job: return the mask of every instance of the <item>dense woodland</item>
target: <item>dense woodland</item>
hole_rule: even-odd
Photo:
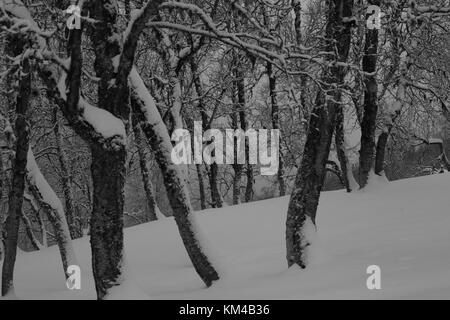
[[[34,251],[57,244],[62,258],[62,272],[68,276],[67,267],[77,264],[70,239],[90,236],[94,277],[98,299],[106,298],[112,287],[120,286],[123,260],[123,228],[173,216],[183,243],[195,269],[207,287],[220,280],[219,268],[210,260],[196,231],[194,211],[290,195],[286,224],[286,266],[308,267],[309,231],[314,228],[321,191],[341,189],[351,192],[367,187],[376,175],[391,180],[434,174],[446,174],[450,168],[447,152],[450,146],[450,2],[446,0],[355,0],[184,0],[180,1],[58,0],[0,0],[1,69],[0,102],[0,258],[3,262],[2,277],[2,296],[14,295],[14,272],[17,250]],[[202,121],[204,133],[212,128],[254,129],[279,129],[281,133],[279,167],[276,176],[262,177],[257,164],[176,166],[171,160],[172,132],[181,128],[193,131],[195,121]],[[77,5],[80,15],[65,11],[70,5]],[[248,161],[250,151],[247,143],[245,152]]]

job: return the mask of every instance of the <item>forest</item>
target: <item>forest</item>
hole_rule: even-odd
[[[96,299],[108,299],[124,285],[126,258],[125,230],[136,226],[157,224],[172,218],[182,247],[201,284],[207,289],[222,281],[220,260],[214,259],[214,248],[198,223],[198,217],[253,204],[263,200],[287,197],[287,207],[276,215],[282,217],[285,229],[276,236],[283,239],[283,268],[310,269],[316,235],[321,233],[319,212],[324,192],[337,190],[350,195],[372,190],[373,185],[411,178],[448,174],[450,142],[450,0],[153,0],[0,0],[0,237],[1,285],[3,297],[16,297],[18,256],[31,253],[36,256],[52,247],[58,247],[60,274],[69,282],[79,258],[74,243],[88,237]],[[257,230],[261,223],[255,214],[248,226]],[[347,208],[336,206],[329,208],[338,217]],[[238,229],[239,219],[233,219],[228,237],[233,238],[233,223]]]

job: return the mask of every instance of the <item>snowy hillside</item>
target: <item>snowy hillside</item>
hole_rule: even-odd
[[[121,297],[164,299],[319,299],[324,298],[385,299],[450,298],[450,175],[438,175],[424,178],[407,180],[388,184],[378,182],[366,191],[349,195],[341,191],[323,194],[318,214],[319,237],[314,248],[313,261],[308,270],[286,269],[284,230],[288,198],[276,199],[213,211],[198,212],[199,221],[211,251],[216,253],[215,262],[222,276],[222,280],[209,289],[204,289],[203,284],[194,271],[182,246],[174,221],[170,218],[163,221],[149,224],[126,230],[126,254],[129,274],[133,280],[127,281]],[[75,243],[75,249],[82,268],[82,290],[73,292],[66,290],[58,251],[56,247],[37,253],[27,254],[20,252],[16,266],[16,292],[19,298],[42,299],[96,299],[90,264],[89,239],[83,239]],[[366,286],[366,268],[371,265],[381,266],[382,291],[369,291]]]

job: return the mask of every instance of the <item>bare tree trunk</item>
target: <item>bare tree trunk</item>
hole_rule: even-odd
[[[333,133],[336,124],[337,106],[335,102],[326,99],[328,94],[335,99],[339,97],[338,89],[334,89],[334,85],[342,85],[345,75],[345,68],[334,66],[329,68],[323,76],[323,82],[327,91],[320,90],[316,99],[316,105],[310,119],[309,129],[302,163],[297,175],[292,195],[290,200],[286,225],[286,235],[287,261],[289,266],[296,265],[305,269],[308,263],[307,258],[308,249],[311,245],[309,234],[315,227],[316,215],[326,170],[326,164],[329,155]],[[337,46],[338,62],[347,62],[351,39],[351,25],[347,20],[352,16],[353,0],[333,0],[328,2],[328,17],[325,38],[326,44],[324,48],[326,52],[333,52]]]
[[[55,106],[54,113],[54,131],[59,162],[61,167],[62,182],[65,204],[67,221],[72,239],[77,239],[82,237],[83,235],[82,229],[80,225],[79,217],[76,217],[72,183],[72,176],[68,165],[68,161],[66,153],[63,147],[63,137],[61,132],[61,128],[59,123],[57,114],[59,109]]]
[[[201,82],[200,75],[198,72],[198,67],[195,61],[192,58],[190,64],[193,75],[194,84],[197,94],[199,98],[199,105],[198,105],[201,115],[203,128],[201,129],[205,132],[211,129],[211,122],[206,112],[206,107],[204,103],[203,96],[203,86]],[[218,175],[218,165],[214,161],[209,167],[209,180],[211,196],[211,202],[213,208],[219,208],[223,207],[223,201],[222,197],[220,193],[217,179]],[[210,154],[213,158],[215,155],[215,150]]]
[[[25,188],[25,180],[30,134],[30,126],[27,120],[30,95],[31,91],[31,70],[28,59],[25,59],[22,63],[23,70],[21,71],[22,77],[19,81],[19,90],[17,95],[16,110],[15,134],[17,138],[15,152],[15,157],[13,165],[12,182],[12,189],[9,197],[8,216],[5,229],[7,236],[5,246],[5,254],[2,271],[2,296],[14,295],[14,286],[13,282],[17,248],[20,219],[22,212],[23,199]],[[16,43],[13,45],[20,45],[18,39],[9,39],[10,43]],[[19,48],[14,48],[10,51],[13,53]]]
[[[236,82],[238,102],[238,106],[240,122],[240,126],[243,131],[247,131],[248,124],[247,124],[245,107],[246,109],[246,102],[244,74],[242,71],[242,67],[239,62],[236,71]],[[254,194],[254,182],[253,167],[250,163],[249,144],[246,138],[245,145],[245,156],[247,165],[246,166],[246,174],[247,180],[245,194],[245,202],[249,202],[252,201]]]
[[[201,209],[203,210],[207,209],[206,200],[205,188],[204,186],[203,173],[202,166],[198,164],[197,163],[196,167],[198,178],[199,185],[200,203]]]
[[[164,178],[164,181],[169,199],[179,231],[185,247],[194,267],[201,278],[207,286],[211,286],[213,282],[219,279],[218,274],[208,259],[204,252],[195,229],[195,223],[187,189],[181,173],[178,167],[173,164],[171,157],[172,146],[167,128],[164,124],[153,100],[140,77],[134,69],[130,76],[130,81],[134,90],[132,95],[131,104],[134,112],[139,118],[142,123],[142,128],[154,153]]]
[[[140,127],[137,117],[133,113],[133,128],[135,140],[138,151],[139,161],[143,184],[147,202],[147,213],[146,217],[147,221],[154,221],[158,220],[156,213],[157,205],[154,196],[153,186],[150,177],[150,172],[147,166],[147,159],[145,149],[146,149],[146,145],[142,137],[142,130]]]
[[[238,160],[237,145],[238,141],[236,137],[235,137],[233,142],[235,147],[234,150],[234,156],[235,162],[232,166],[234,171],[233,182],[233,205],[237,205],[241,203],[241,183],[243,172],[243,165],[238,163],[237,158]],[[232,97],[233,105],[234,109],[232,114],[230,115],[232,124],[232,128],[236,130],[241,129],[239,121],[239,106],[237,97],[235,89],[238,89],[235,87],[233,87]]]
[[[280,115],[276,91],[276,78],[273,69],[272,63],[268,62],[267,65],[267,70],[269,81],[269,90],[271,99],[272,113],[272,128],[276,130],[280,130]],[[277,176],[279,188],[279,195],[282,197],[286,195],[286,189],[284,177],[284,165],[282,153],[280,151],[279,162],[279,166]]]
[[[351,193],[353,191],[350,182],[350,174],[353,174],[351,169],[349,163],[346,151],[345,139],[344,118],[343,106],[340,104],[338,106],[336,124],[335,140],[336,148],[337,155],[339,160],[342,177],[342,181],[347,191],[347,192]],[[338,100],[341,101],[341,99]]]
[[[371,75],[366,76],[365,82],[364,105],[364,113],[361,125],[361,141],[360,160],[359,177],[361,188],[366,187],[368,182],[369,174],[373,170],[375,157],[376,147],[375,137],[376,131],[376,123],[378,111],[378,84],[376,79],[378,44],[378,30],[376,29],[368,29],[366,32],[364,54],[362,65],[364,73]],[[369,0],[369,5],[373,5],[380,6],[380,0]]]

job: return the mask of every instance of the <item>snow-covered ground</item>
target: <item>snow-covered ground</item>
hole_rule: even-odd
[[[319,233],[311,264],[308,270],[287,269],[285,259],[284,227],[288,198],[276,199],[217,210],[210,210],[197,213],[200,225],[208,242],[209,249],[217,254],[214,259],[222,274],[222,280],[207,290],[194,271],[182,246],[174,221],[170,218],[163,221],[140,226],[126,230],[126,255],[128,263],[127,269],[132,278],[125,285],[126,297],[148,297],[154,299],[392,299],[450,299],[450,175],[438,175],[424,178],[407,180],[388,184],[377,182],[367,191],[348,194],[340,191],[323,194],[318,214]],[[66,289],[57,247],[30,254],[20,253],[16,265],[16,293],[19,298],[38,299],[95,299],[95,294],[90,265],[89,239],[83,239],[75,242],[75,250],[82,269],[82,291],[70,291]],[[371,264],[381,266],[382,289],[378,291],[369,291],[366,285],[367,276],[366,271]]]

